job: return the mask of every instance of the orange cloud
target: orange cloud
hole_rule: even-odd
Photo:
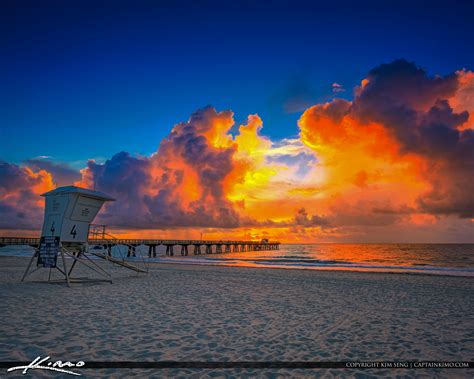
[[[20,167],[17,165],[0,161],[0,229],[36,229],[41,226],[43,210],[44,199],[38,195],[55,188],[51,174],[44,170],[34,171],[28,167]]]
[[[470,115],[474,111],[471,96],[473,88],[472,73],[463,71],[444,77],[429,77],[425,71],[406,61],[397,61],[375,68],[356,90],[353,102],[337,99],[329,103],[310,107],[299,120],[302,141],[315,151],[325,178],[320,195],[325,196],[320,209],[330,213],[333,225],[342,226],[353,223],[363,224],[371,220],[378,224],[403,222],[417,225],[436,216],[455,214],[461,217],[469,217],[474,214],[474,195],[466,188],[473,188],[472,171],[474,167],[474,139],[470,126]],[[402,217],[407,209],[411,210],[412,217]],[[404,210],[395,213],[394,209]],[[379,212],[384,209],[393,211]]]
[[[424,70],[409,62],[401,60],[373,68],[355,90],[353,101],[339,99],[309,107],[298,121],[300,137],[275,141],[263,135],[264,123],[258,115],[250,115],[245,125],[240,125],[236,134],[232,131],[235,124],[232,111],[218,111],[211,107],[196,110],[187,121],[176,124],[153,155],[139,158],[122,151],[103,163],[91,161],[80,172],[81,178],[76,184],[101,190],[114,196],[118,201],[107,205],[99,220],[126,236],[181,236],[205,234],[206,238],[278,238],[285,241],[380,241],[398,233],[405,238],[412,236],[426,239],[428,227],[440,233],[454,223],[464,231],[467,221],[471,229],[474,216],[473,172],[474,168],[474,144],[473,113],[474,73],[464,70],[445,76],[429,76]],[[37,195],[77,175],[69,168],[32,159],[23,166],[1,163],[6,180],[0,181],[0,211],[12,219],[17,228],[33,227],[29,219],[41,219],[41,200]],[[26,190],[16,192],[20,185]]]
[[[460,130],[474,129],[474,72],[465,70],[461,70],[456,72],[458,80],[458,89],[454,95],[449,98],[449,104],[453,107],[454,112],[459,113],[467,110],[469,114],[467,121],[457,127]]]

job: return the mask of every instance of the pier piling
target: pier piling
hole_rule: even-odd
[[[131,239],[106,239],[102,237],[94,238],[90,237],[88,241],[89,245],[98,245],[103,247],[106,251],[104,255],[112,257],[112,250],[113,246],[123,245],[127,246],[127,257],[136,257],[136,249],[141,245],[148,246],[148,258],[156,257],[156,247],[162,245],[166,246],[166,256],[174,256],[174,246],[181,246],[181,256],[189,256],[188,246],[193,246],[193,255],[210,254],[217,254],[237,252],[246,252],[268,250],[278,250],[281,242],[264,240],[260,241],[239,241],[185,240],[161,240],[145,239],[141,240]],[[40,242],[40,238],[4,237],[0,237],[0,246],[11,245],[29,245],[37,248]],[[204,251],[200,248],[204,245]]]

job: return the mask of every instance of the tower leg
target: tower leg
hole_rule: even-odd
[[[39,252],[39,250],[35,248],[35,252],[32,257],[23,276],[21,280],[22,283],[28,274],[30,268],[33,262],[33,261],[37,256]]]
[[[72,271],[74,268],[78,258],[79,258],[79,257],[81,253],[80,250],[77,254],[76,259],[74,259],[74,261],[71,266],[68,274],[70,276],[72,272]]]
[[[66,278],[67,286],[70,287],[70,283],[69,276],[66,265],[66,263],[63,250],[61,248],[61,254],[64,270],[64,274]]]

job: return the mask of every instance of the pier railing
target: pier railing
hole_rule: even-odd
[[[130,244],[137,245],[144,244],[142,245],[155,244],[160,245],[173,244],[177,245],[186,244],[190,245],[195,244],[199,244],[203,245],[208,244],[218,244],[216,243],[225,244],[281,244],[277,241],[270,241],[266,242],[251,240],[179,240],[157,239],[127,239],[117,238],[113,239],[107,238],[89,238],[87,242],[94,244],[98,244],[112,242],[115,244]],[[0,245],[35,245],[39,244],[40,238],[38,237],[0,237]]]
[[[125,239],[113,237],[105,233],[89,236],[89,244],[96,245],[100,245],[106,248],[110,255],[112,246],[123,245],[128,246],[128,256],[133,255],[137,246],[143,245],[148,246],[148,257],[156,257],[156,247],[162,245],[166,246],[166,255],[173,256],[175,246],[181,246],[181,255],[188,255],[188,246],[194,246],[193,255],[252,251],[269,250],[279,250],[280,242],[264,240],[259,241],[251,240],[182,240],[152,239]],[[29,245],[38,248],[41,238],[18,237],[0,237],[0,246],[11,245]],[[204,247],[204,251],[200,248]]]
[[[41,238],[29,237],[0,237],[0,246],[11,245],[28,245],[35,246],[39,245],[40,239]]]

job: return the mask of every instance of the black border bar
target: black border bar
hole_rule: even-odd
[[[151,361],[85,361],[84,366],[69,369],[79,371],[83,369],[332,369],[419,369],[474,368],[474,362],[464,361],[350,361],[328,362],[304,361],[232,361],[212,362],[190,361],[159,361],[155,362]],[[0,369],[6,369],[17,366],[28,366],[32,362],[8,361],[2,361],[0,364]]]

